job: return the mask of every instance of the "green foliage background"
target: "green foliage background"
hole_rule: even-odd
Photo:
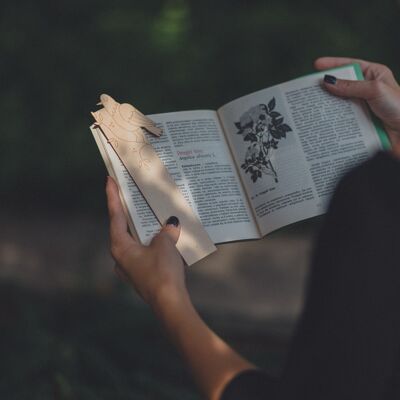
[[[67,212],[74,209],[90,212],[103,209],[103,180],[106,173],[88,129],[91,120],[89,112],[94,109],[100,94],[105,91],[121,101],[131,102],[145,113],[152,113],[200,108],[215,108],[236,97],[312,71],[312,60],[321,55],[336,55],[355,56],[387,63],[399,75],[399,35],[400,6],[397,0],[370,2],[359,0],[316,1],[302,0],[240,1],[236,0],[204,1],[183,0],[123,1],[86,0],[53,1],[3,0],[0,7],[0,68],[2,80],[0,95],[1,137],[0,156],[0,177],[2,197],[15,207],[23,206],[27,213],[38,206],[60,208]]]

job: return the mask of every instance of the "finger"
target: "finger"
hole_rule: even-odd
[[[154,239],[158,240],[161,238],[167,238],[172,241],[173,244],[176,244],[179,238],[181,229],[180,223],[178,218],[174,216],[170,216],[166,222],[166,223],[158,234]]]
[[[358,63],[361,67],[364,72],[373,63],[363,60],[355,58],[341,57],[321,57],[316,59],[314,63],[315,68],[319,70],[334,68],[354,63]]]
[[[133,238],[128,232],[128,226],[127,221],[121,201],[119,195],[118,187],[112,177],[108,177],[106,186],[107,202],[109,214],[110,222],[110,233],[111,243],[112,247],[125,247],[132,244],[137,242]]]
[[[358,63],[360,66],[364,75],[367,80],[373,80],[375,79],[380,80],[393,87],[399,87],[394,77],[392,72],[389,68],[384,65],[367,61],[362,59],[342,57],[322,57],[315,60],[314,65],[317,70],[321,70],[339,67],[342,66],[354,63]]]
[[[356,98],[365,100],[370,101],[382,96],[384,89],[385,84],[382,82],[374,80],[372,81],[365,81],[351,80],[337,79],[331,75],[325,75],[324,81],[324,85],[327,90],[331,93],[337,96],[348,98]]]

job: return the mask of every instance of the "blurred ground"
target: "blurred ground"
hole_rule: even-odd
[[[93,398],[108,399],[148,399],[199,398],[179,358],[162,334],[160,328],[148,309],[127,287],[116,279],[112,270],[113,262],[108,252],[107,219],[77,216],[62,218],[50,215],[20,218],[2,214],[0,238],[0,353],[0,396],[9,399],[25,398],[29,391],[30,398],[51,399]],[[304,284],[307,273],[312,240],[317,224],[308,222],[281,231],[261,240],[221,245],[218,251],[187,270],[187,282],[194,301],[207,322],[236,348],[252,360],[276,375],[282,366],[296,319],[301,309]],[[18,382],[28,383],[21,387]]]
[[[304,224],[275,233],[259,241],[236,242],[220,245],[215,253],[188,269],[187,276],[188,285],[195,303],[207,313],[239,316],[253,320],[261,324],[266,321],[292,321],[298,314],[302,303],[303,285],[309,261],[313,229]],[[75,290],[93,288],[100,292],[114,291],[117,284],[113,271],[113,263],[108,250],[108,220],[91,217],[74,216],[61,218],[55,215],[27,217],[21,220],[16,217],[3,215],[0,237],[0,278],[4,280],[15,281],[21,285],[47,291],[61,290]]]

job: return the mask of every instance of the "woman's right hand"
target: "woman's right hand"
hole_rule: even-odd
[[[388,134],[393,147],[393,151],[397,157],[400,157],[400,87],[389,68],[384,65],[357,59],[337,57],[323,57],[317,59],[314,64],[317,70],[322,70],[337,67],[352,63],[359,63],[365,76],[365,81],[336,79],[332,78],[324,81],[324,85],[329,92],[335,95],[347,98],[356,98],[365,100],[368,104],[374,114],[381,119]]]
[[[122,278],[131,283],[143,300],[155,309],[160,306],[164,306],[177,299],[181,301],[188,296],[185,283],[184,266],[183,261],[175,245],[179,237],[180,231],[179,221],[175,216],[168,219],[167,223],[153,239],[149,246],[144,246],[134,239],[128,231],[128,224],[119,195],[118,186],[112,178],[108,176],[106,187],[107,199],[110,221],[111,252],[116,262],[116,273]]]

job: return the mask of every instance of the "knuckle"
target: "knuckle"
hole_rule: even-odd
[[[162,236],[161,233],[158,233],[158,234],[154,236],[151,240],[151,244],[157,244],[160,240],[161,238],[162,240]]]
[[[373,92],[375,95],[379,95],[383,93],[385,89],[385,83],[381,81],[377,80],[373,80],[375,81],[372,81],[372,88]]]
[[[383,64],[377,64],[378,68],[380,69],[381,73],[388,74],[392,74],[392,73],[391,69],[387,66]]]
[[[117,261],[119,261],[121,257],[121,249],[119,245],[114,243],[111,243],[110,249],[112,257]]]
[[[139,257],[140,258],[141,253],[140,249],[137,249],[133,247],[135,246],[121,244],[117,242],[118,243],[111,243],[110,249],[112,257],[120,264],[123,265],[130,259],[132,260],[137,258]]]
[[[116,214],[115,209],[111,206],[109,206],[108,211],[110,223],[111,227],[114,223],[115,225]]]
[[[166,231],[162,230],[159,234],[154,237],[151,243],[154,246],[160,247],[169,246],[173,241],[169,234]]]
[[[166,237],[167,235],[162,231],[154,237],[152,241],[152,244],[156,246],[161,246],[165,244],[167,238]]]

